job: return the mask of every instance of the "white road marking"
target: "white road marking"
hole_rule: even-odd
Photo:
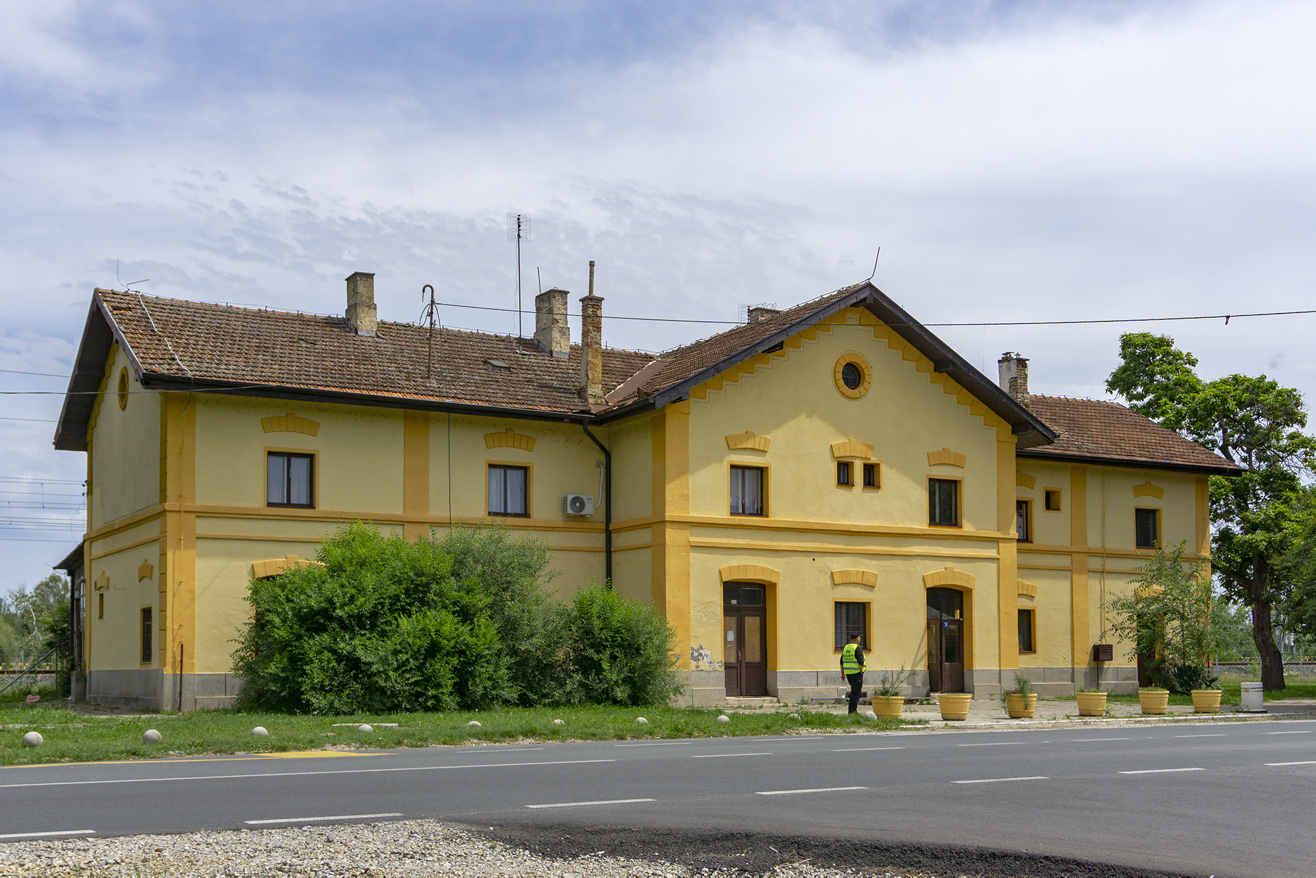
[[[689,758],[703,759],[708,758],[752,757],[755,756],[769,756],[774,754],[767,752],[751,752],[747,753],[706,754],[700,755],[693,755]]]
[[[832,792],[864,790],[868,788],[864,786],[848,786],[844,787],[803,789],[788,790],[760,791],[754,794],[761,796],[778,796]]]
[[[1267,763],[1264,765],[1271,767],[1280,767],[1300,765],[1316,765],[1316,760],[1310,761],[1283,762],[1273,763]]]
[[[1216,737],[1225,736],[1225,733],[1211,733],[1207,734],[1193,734],[1175,735],[1174,738],[1197,738]]]
[[[1127,737],[1102,737],[1098,738],[1071,739],[1070,743],[1089,742],[1122,741],[1129,740],[1131,739]]]
[[[863,752],[880,751],[901,750],[906,749],[902,746],[895,746],[891,747],[875,747],[853,748],[835,748],[830,752]]]
[[[996,778],[981,779],[961,780],[952,781],[952,783],[959,784],[976,784],[1006,782],[1042,780],[1050,779],[1046,776],[1024,776],[1020,777]]]
[[[1033,742],[1026,742],[1020,741],[1018,742],[996,742],[978,743],[958,744],[957,747],[977,747],[1000,746],[1011,746],[1022,745]]]
[[[218,780],[277,778],[332,775],[477,769],[482,768],[499,768],[612,763],[616,759],[587,759],[531,762],[489,763],[465,765],[455,765],[333,770],[192,776],[152,778],[134,778],[76,781],[2,784],[0,788],[26,788],[168,782],[188,782]]]
[[[1120,771],[1117,773],[1128,775],[1135,775],[1161,773],[1190,772],[1205,770],[1203,768],[1197,767],[1184,767],[1182,768],[1150,769],[1148,770],[1128,770]]]
[[[326,816],[251,820],[243,821],[248,825],[264,825],[320,822],[346,820],[355,820],[399,817],[404,815],[398,812],[385,813]]]
[[[636,798],[634,799],[605,800],[559,803],[537,804],[525,805],[529,809],[543,809],[611,805],[654,802],[657,800],[650,798]]]
[[[613,745],[620,748],[625,747],[646,747],[665,746],[686,745],[692,743],[691,741],[660,741],[658,742],[628,743],[618,744]]]
[[[1309,730],[1300,730],[1298,731],[1287,731],[1265,732],[1262,734],[1269,735],[1283,735],[1306,734],[1313,733]]]
[[[0,835],[0,839],[8,839],[52,837],[95,834],[96,830],[87,829],[83,830],[43,831],[36,832],[4,834]]]

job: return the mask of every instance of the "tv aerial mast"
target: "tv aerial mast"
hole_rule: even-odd
[[[521,290],[522,282],[521,259],[521,240],[531,240],[531,218],[529,214],[508,212],[507,217],[507,240],[516,242],[516,257],[517,261],[516,286],[517,334],[518,338],[524,337],[522,326],[522,299]]]

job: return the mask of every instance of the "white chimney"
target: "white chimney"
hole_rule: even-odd
[[[1017,402],[1022,405],[1027,406],[1029,400],[1028,377],[1028,360],[1016,353],[1007,352],[998,360],[999,378],[1000,386]]]

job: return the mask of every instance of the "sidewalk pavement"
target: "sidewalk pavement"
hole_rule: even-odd
[[[1197,714],[1191,705],[1169,705],[1167,714],[1159,716],[1144,716],[1138,703],[1108,702],[1104,717],[1079,717],[1076,700],[1060,698],[1038,698],[1033,719],[1011,719],[997,699],[975,699],[970,702],[969,717],[963,721],[946,721],[941,718],[939,706],[934,699],[922,702],[906,700],[902,715],[905,720],[924,720],[931,729],[1009,730],[1042,727],[1055,728],[1173,722],[1316,720],[1316,699],[1288,699],[1265,702],[1266,713],[1243,713],[1236,707],[1222,705],[1218,714]],[[841,713],[847,709],[845,703],[834,704],[824,702],[811,705],[810,709]],[[866,702],[860,705],[860,711],[872,710]]]

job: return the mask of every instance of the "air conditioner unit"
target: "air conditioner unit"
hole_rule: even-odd
[[[588,516],[593,514],[594,510],[594,500],[591,496],[581,495],[569,494],[564,497],[563,508],[564,514],[571,515]]]

